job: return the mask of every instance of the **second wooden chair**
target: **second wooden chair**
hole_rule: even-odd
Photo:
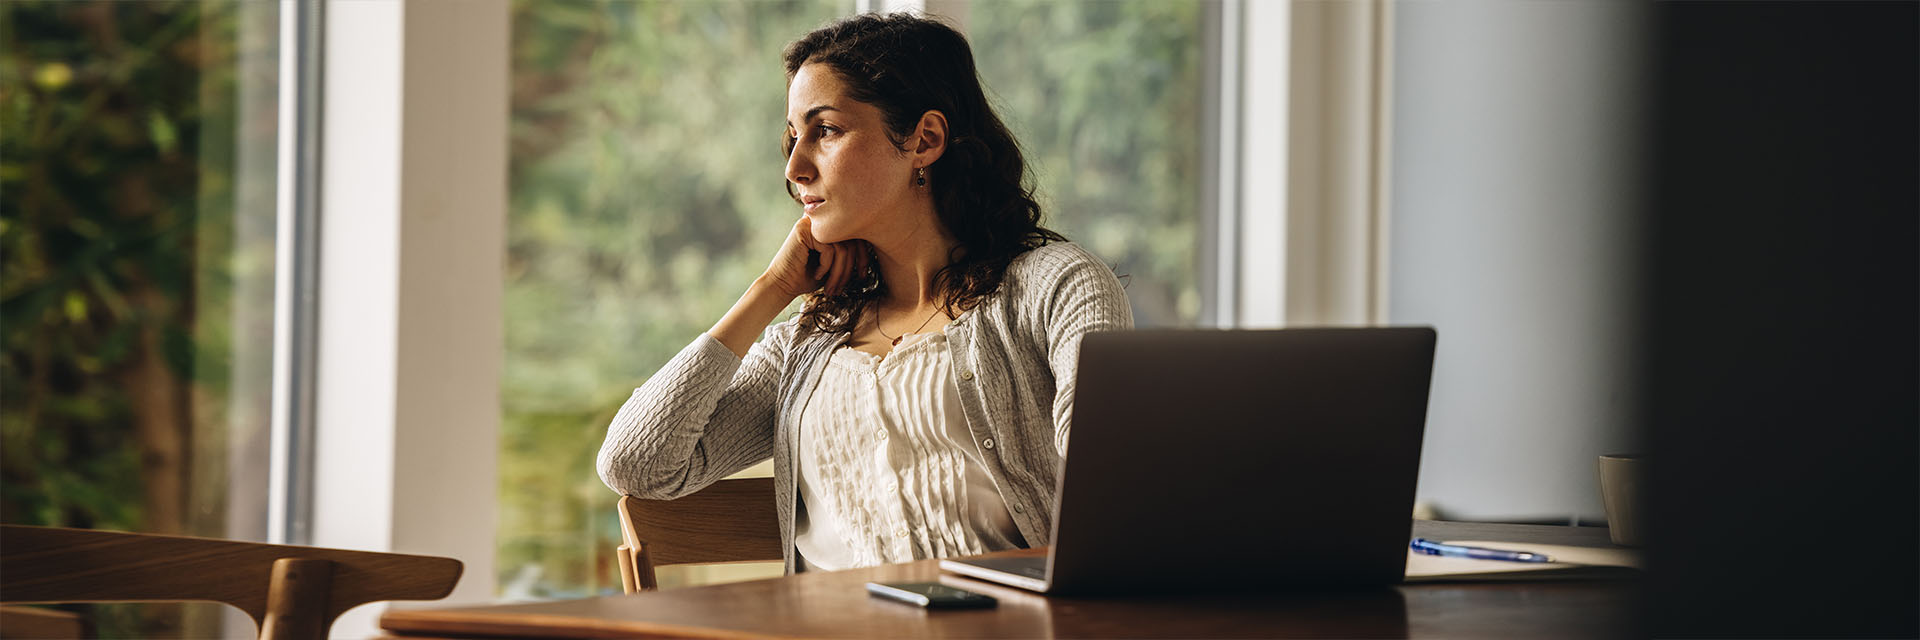
[[[724,479],[702,490],[675,500],[649,500],[623,495],[618,504],[624,544],[616,549],[625,593],[658,589],[655,567],[683,564],[778,561],[783,559],[782,539],[774,506],[773,480],[769,478]]]

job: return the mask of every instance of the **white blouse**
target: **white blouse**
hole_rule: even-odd
[[[960,556],[1024,547],[1024,543],[971,435],[952,376],[945,333],[910,334],[885,358],[846,347],[835,350],[800,421],[798,464],[799,509],[796,514],[795,546],[802,570],[834,570],[930,558]]]

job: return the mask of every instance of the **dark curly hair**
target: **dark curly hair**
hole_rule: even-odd
[[[937,217],[958,242],[946,265],[933,278],[946,312],[957,316],[998,291],[1010,262],[1024,252],[1066,237],[1040,226],[1041,208],[1034,198],[1020,145],[987,102],[966,38],[950,27],[927,17],[899,13],[857,15],[815,30],[788,46],[783,54],[789,83],[802,66],[815,62],[833,69],[848,86],[851,98],[876,107],[884,117],[889,138],[902,150],[924,112],[942,111],[949,125],[948,148],[927,170]],[[858,274],[838,295],[811,293],[800,314],[803,327],[833,333],[851,333],[865,311],[888,291],[873,260],[866,274]]]

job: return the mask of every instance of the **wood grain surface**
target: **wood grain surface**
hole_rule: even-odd
[[[624,543],[616,549],[623,587],[627,593],[658,589],[655,567],[670,565],[783,560],[782,538],[776,514],[773,509],[774,489],[772,477],[724,479],[699,491],[674,500],[652,500],[623,495],[618,504]]]
[[[365,603],[387,600],[431,600],[448,596],[463,570],[460,562],[450,558],[258,543],[190,537],[11,525],[0,525],[0,602],[50,602],[209,601],[228,603],[246,612],[258,623],[266,618],[275,562],[284,558],[327,561],[323,621],[330,622],[342,612]],[[283,587],[290,593],[299,590],[296,579]]]
[[[620,502],[628,546],[644,550],[655,566],[694,563],[783,560],[780,526],[774,508],[773,478],[739,478],[720,481],[700,491],[675,500],[647,500],[624,495]]]
[[[29,638],[40,640],[75,640],[88,637],[87,626],[79,615],[71,612],[24,606],[0,606],[0,639]]]
[[[383,629],[400,636],[479,637],[631,638],[642,637],[741,638],[804,637],[847,638],[966,637],[970,638],[1141,637],[1613,637],[1636,634],[1637,582],[1584,582],[1410,585],[1348,592],[1288,592],[1085,598],[1050,597],[945,574],[930,560],[847,571],[810,573],[759,581],[559,602],[453,609],[389,611],[382,619]],[[1443,539],[1501,540],[1587,546],[1608,546],[1606,530],[1590,528],[1416,522],[1413,535]],[[999,599],[998,607],[981,610],[933,611],[869,597],[863,588],[867,581],[893,582],[935,581],[987,594]]]

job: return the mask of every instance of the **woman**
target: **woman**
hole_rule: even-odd
[[[603,481],[620,493],[658,499],[684,496],[769,457],[774,460],[777,510],[787,550],[787,570],[838,569],[1047,544],[1058,468],[1067,447],[1079,343],[1087,332],[1132,328],[1126,296],[1110,269],[1086,251],[1041,226],[1017,142],[987,104],[965,38],[937,21],[896,14],[856,16],[812,32],[786,49],[788,189],[803,211],[769,266],[725,316],[634,392],[613,421],[597,462]],[[768,328],[794,298],[807,301],[797,317]]]

